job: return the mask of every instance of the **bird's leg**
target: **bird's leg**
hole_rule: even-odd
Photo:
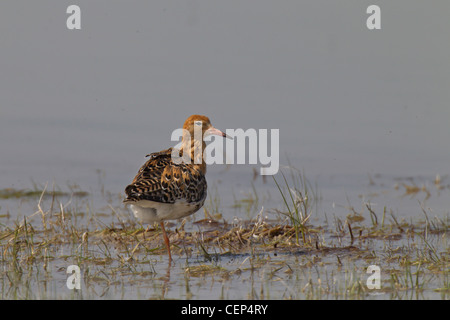
[[[171,255],[170,244],[169,239],[166,233],[164,226],[164,221],[160,222],[160,225],[162,229],[164,239],[167,249],[169,256],[169,261],[173,260],[172,259]]]

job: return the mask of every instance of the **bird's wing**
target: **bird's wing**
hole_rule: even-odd
[[[149,154],[150,158],[141,168],[131,184],[126,187],[125,191],[127,198],[123,201],[126,203],[147,200],[166,203],[173,203],[177,200],[184,200],[189,203],[193,203],[201,201],[205,199],[206,195],[207,186],[205,177],[203,173],[193,165],[183,163],[177,164],[172,161],[172,148],[160,152]]]

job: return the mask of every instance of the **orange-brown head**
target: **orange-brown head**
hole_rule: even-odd
[[[217,129],[212,126],[208,117],[201,115],[190,115],[192,116],[188,117],[183,126],[183,129],[187,130],[190,134],[193,139],[198,138],[194,136],[194,134],[195,130],[201,128],[202,138],[209,135],[218,135],[223,137],[227,137],[227,135],[223,132]]]
[[[188,117],[183,126],[184,131],[183,133],[182,150],[187,153],[194,162],[196,164],[200,165],[200,168],[203,173],[206,173],[206,164],[203,157],[203,151],[205,150],[206,144],[203,139],[205,137],[211,135],[216,135],[224,137],[229,137],[223,132],[217,129],[212,126],[208,117],[201,115],[192,115]]]

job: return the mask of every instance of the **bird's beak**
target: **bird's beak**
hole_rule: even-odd
[[[213,127],[210,127],[209,129],[205,131],[205,136],[214,135],[216,135],[224,137],[229,139],[233,139],[230,136],[223,132]]]

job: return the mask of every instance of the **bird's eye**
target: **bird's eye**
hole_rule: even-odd
[[[193,123],[197,126],[202,126],[202,121],[196,121]]]

